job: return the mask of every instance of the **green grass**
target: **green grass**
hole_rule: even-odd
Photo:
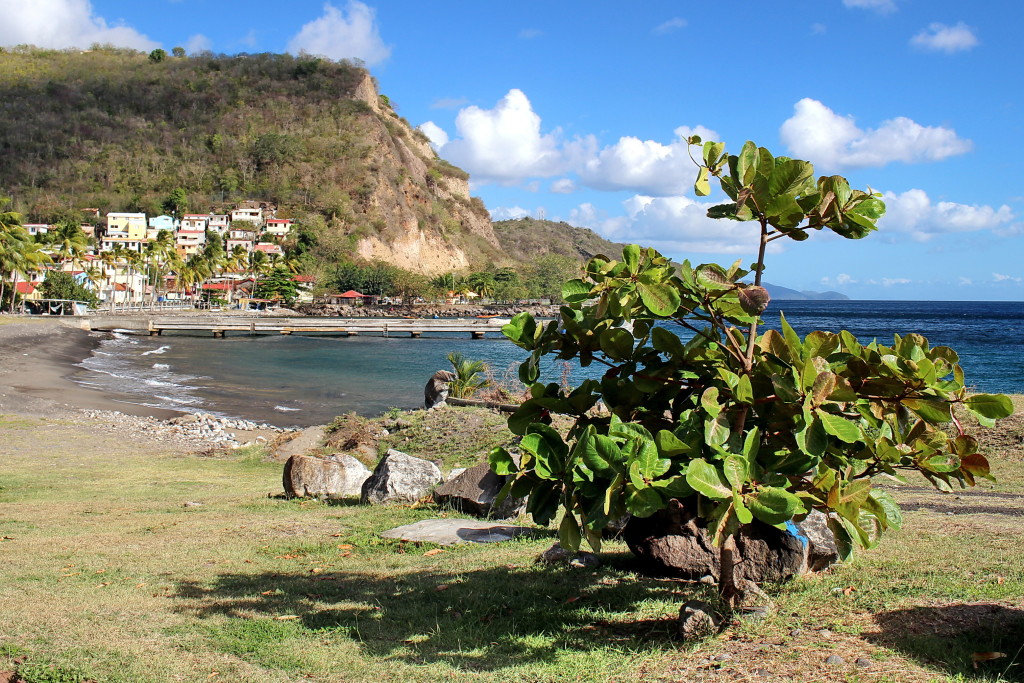
[[[631,556],[621,543],[608,543],[599,569],[574,571],[537,564],[533,559],[554,540],[551,530],[503,544],[447,547],[382,539],[380,531],[449,512],[429,506],[376,507],[267,497],[280,491],[281,464],[267,461],[259,448],[199,458],[93,431],[86,425],[0,417],[0,554],[0,672],[16,670],[25,681],[437,681],[557,681],[736,680],[764,668],[780,679],[817,681],[1021,681],[1024,635],[1024,551],[1019,541],[1024,521],[1024,462],[1010,445],[992,455],[1000,482],[957,499],[906,488],[895,491],[908,505],[906,527],[843,567],[771,589],[778,609],[764,621],[738,623],[722,638],[684,645],[674,633],[679,604],[691,598],[715,599],[708,586],[640,577],[631,569]],[[411,453],[439,447],[424,422],[408,435]],[[994,650],[1009,656],[972,666],[972,654]],[[822,662],[831,653],[842,654],[848,665],[828,669]],[[867,668],[853,665],[859,656],[871,663]],[[451,415],[468,422],[461,409]]]

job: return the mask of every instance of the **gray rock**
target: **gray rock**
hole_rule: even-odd
[[[599,557],[593,553],[585,551],[579,551],[569,560],[568,565],[573,568],[579,569],[588,568],[598,568],[601,564]]]
[[[396,503],[414,503],[429,493],[433,487],[442,481],[442,473],[434,463],[411,456],[390,448],[370,476],[363,484],[361,494],[361,502],[377,504]]]
[[[284,467],[283,482],[286,497],[318,497],[337,498],[360,495],[363,484],[370,475],[370,471],[356,458],[348,454],[332,454],[325,457],[294,455],[289,458]]]
[[[487,461],[474,466],[451,478],[434,492],[435,501],[439,504],[448,505],[465,512],[479,516],[488,516],[501,519],[517,517],[525,511],[526,499],[513,499],[508,497],[495,509],[494,502],[509,477],[494,474]]]
[[[829,515],[813,509],[804,520],[795,525],[801,534],[808,539],[807,558],[807,570],[816,572],[824,570],[841,560],[835,540],[835,535],[828,526]]]
[[[451,545],[461,543],[490,543],[506,541],[520,535],[533,533],[531,528],[490,523],[478,520],[456,519],[429,519],[382,532],[381,537],[410,541],[435,543],[441,545]]]
[[[690,600],[680,608],[679,625],[679,634],[687,641],[699,640],[710,637],[719,632],[721,621],[714,609],[709,603],[697,600]]]
[[[457,378],[455,374],[449,371],[441,370],[434,373],[428,381],[424,389],[424,405],[427,410],[437,407],[445,407],[448,395],[450,383]]]
[[[538,556],[538,562],[551,563],[549,564],[566,563],[574,556],[572,552],[564,548],[557,542]]]
[[[829,655],[825,660],[826,665],[838,666],[845,664],[845,659],[838,655]]]
[[[872,666],[872,661],[869,659],[860,657],[855,660],[855,665],[862,668],[867,668]]]
[[[286,459],[296,455],[305,455],[310,451],[322,445],[326,435],[325,427],[321,425],[310,427],[295,433],[295,436],[275,449],[275,457],[282,459]]]

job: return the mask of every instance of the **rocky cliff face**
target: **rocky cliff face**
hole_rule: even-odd
[[[374,234],[359,237],[356,248],[359,256],[366,259],[386,261],[402,268],[431,275],[462,270],[485,261],[502,261],[501,248],[483,204],[470,198],[468,176],[439,159],[422,133],[414,130],[378,95],[368,74],[353,95],[369,105],[369,156],[367,162],[372,172],[373,187],[363,207],[376,227]]]

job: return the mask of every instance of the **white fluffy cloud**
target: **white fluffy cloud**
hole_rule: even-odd
[[[961,22],[951,27],[937,22],[931,24],[911,39],[911,44],[922,49],[951,53],[968,50],[978,45],[979,41],[970,27]]]
[[[674,131],[676,139],[668,145],[652,140],[642,140],[631,136],[623,137],[615,144],[602,149],[586,161],[578,170],[581,179],[587,186],[601,190],[631,190],[647,195],[664,196],[684,194],[692,184],[696,174],[696,168],[688,154],[685,139],[695,134],[706,140],[719,140],[717,132],[701,126],[692,127],[682,126]]]
[[[982,230],[998,230],[1013,223],[1015,216],[1009,206],[1003,205],[997,209],[987,205],[969,205],[943,201],[934,204],[925,191],[918,189],[912,189],[899,194],[887,191],[884,195],[887,211],[878,223],[880,231],[904,233],[921,242],[927,241],[939,234],[970,232]]]
[[[572,179],[566,178],[562,178],[553,182],[550,187],[550,191],[559,194],[569,194],[576,191],[576,184]]]
[[[1021,284],[1024,280],[1020,277],[997,273],[993,272],[992,275],[994,282],[1007,282]]]
[[[847,7],[869,9],[885,13],[894,12],[897,8],[894,0],[843,0],[843,5]]]
[[[332,59],[360,59],[368,65],[378,64],[390,56],[391,48],[382,41],[375,20],[375,11],[358,0],[350,0],[344,12],[328,2],[324,6],[324,15],[304,25],[288,44],[287,51],[296,55],[301,52],[325,56]]]
[[[708,218],[706,214],[710,205],[684,197],[655,197],[636,195],[624,202],[625,215],[611,216],[587,202],[570,212],[567,220],[572,224],[590,228],[612,240],[653,246],[664,253],[678,254],[707,253],[730,254],[752,254],[756,252],[758,239],[757,226],[751,222],[718,221]],[[774,244],[769,249],[778,251]]]
[[[907,163],[938,161],[954,155],[966,153],[972,149],[972,141],[959,138],[954,130],[948,128],[923,126],[906,117],[899,117],[885,121],[878,128],[865,130],[858,127],[852,117],[839,115],[817,100],[805,98],[795,104],[794,115],[783,123],[780,129],[780,138],[793,154],[829,168],[854,167],[879,167],[895,161]]]
[[[533,212],[517,205],[512,207],[497,207],[489,212],[492,221],[516,219],[533,216]]]
[[[442,156],[471,173],[476,182],[518,183],[532,177],[549,177],[569,172],[578,174],[580,184],[599,190],[626,190],[648,195],[663,196],[685,193],[695,177],[695,168],[687,153],[684,138],[695,134],[707,139],[719,139],[716,132],[702,126],[681,126],[674,131],[676,139],[669,144],[627,136],[600,150],[593,136],[567,141],[562,138],[560,130],[542,133],[541,117],[533,110],[531,102],[521,90],[512,89],[491,110],[472,105],[461,110],[456,119],[456,135],[451,137],[432,121],[419,126],[431,139]],[[553,191],[566,193],[570,181],[563,179],[554,184]]]
[[[189,55],[193,55],[201,52],[208,51],[212,48],[212,42],[208,37],[202,34],[195,34],[189,38],[183,46]]]
[[[111,26],[103,17],[95,16],[89,0],[0,0],[0,45],[30,44],[49,48],[88,47],[95,43],[110,44],[147,51],[156,48],[159,44],[131,27],[116,23]]]
[[[431,121],[428,121],[418,127],[428,138],[435,151],[439,150],[449,143],[449,136],[445,131]]]
[[[541,118],[533,111],[530,101],[521,90],[511,89],[492,110],[471,106],[461,110],[456,119],[457,137],[443,145],[443,157],[470,172],[477,181],[517,182],[529,177],[549,177],[565,171],[570,150],[561,144],[557,131],[546,134],[541,133]],[[420,127],[430,136],[426,128],[428,124],[436,128],[432,121]]]

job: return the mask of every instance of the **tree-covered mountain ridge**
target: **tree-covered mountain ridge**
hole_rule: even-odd
[[[155,56],[124,49],[98,47],[86,52],[17,48],[0,54],[0,190],[30,222],[49,222],[78,217],[81,208],[161,214],[169,193],[184,188],[189,211],[221,213],[241,201],[253,199],[276,203],[279,218],[293,218],[299,226],[293,237],[312,268],[354,259],[377,260],[429,275],[506,261],[482,200],[470,196],[467,174],[438,158],[424,135],[399,116],[388,97],[379,94],[373,77],[359,65],[310,57],[273,54],[245,55]]]

